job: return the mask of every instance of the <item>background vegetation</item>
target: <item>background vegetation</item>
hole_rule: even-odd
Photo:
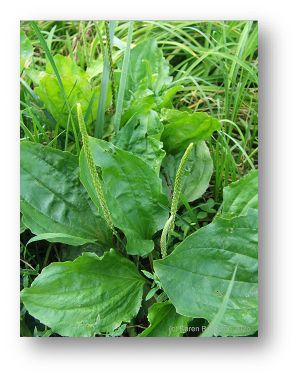
[[[183,240],[192,230],[195,220],[200,226],[209,223],[222,201],[222,188],[257,166],[258,152],[258,86],[257,63],[258,53],[257,44],[258,27],[256,22],[236,21],[193,22],[150,21],[148,22],[135,22],[132,37],[133,45],[152,37],[156,39],[170,65],[174,85],[183,85],[175,96],[174,103],[175,108],[180,109],[188,108],[196,111],[204,111],[221,121],[222,127],[208,142],[214,164],[214,171],[210,185],[206,193],[191,209],[187,204],[181,210],[176,230],[178,240]],[[100,85],[101,81],[105,76],[103,65],[103,52],[107,43],[104,22],[45,21],[36,23],[22,22],[21,29],[30,41],[31,45],[24,44],[21,56],[20,116],[21,122],[21,139],[33,141],[76,153],[80,138],[71,124],[72,110],[66,107],[66,122],[70,122],[67,128],[61,126],[34,91],[40,72],[44,71],[47,63],[57,54],[68,56],[76,62],[84,71],[88,72],[94,86]],[[61,250],[59,243],[50,243],[43,241],[25,245],[32,236],[29,230],[21,229],[21,287],[28,287],[44,266],[53,261],[61,261],[72,258],[80,253],[80,247],[65,247]],[[119,64],[123,56],[128,36],[128,22],[117,22],[112,49],[112,57],[116,80],[120,71]],[[26,313],[25,309],[21,307],[21,335],[50,336],[51,332]],[[99,121],[99,117],[103,116],[108,126],[111,115],[108,108],[105,115],[97,113],[88,126],[90,135],[94,135]],[[95,105],[100,100],[94,99]]]

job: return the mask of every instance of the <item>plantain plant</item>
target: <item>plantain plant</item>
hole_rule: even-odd
[[[21,291],[21,300],[29,314],[51,329],[54,334],[73,337],[119,336],[127,332],[132,336],[182,336],[190,324],[201,318],[212,325],[208,334],[218,336],[244,336],[253,334],[258,330],[257,188],[258,172],[254,170],[224,189],[222,205],[210,223],[200,228],[195,221],[194,232],[181,241],[176,236],[176,224],[180,219],[180,209],[184,206],[188,208],[204,194],[208,187],[213,171],[213,164],[206,142],[220,127],[219,121],[204,112],[181,111],[173,108],[172,97],[182,88],[171,81],[169,66],[155,40],[150,39],[131,49],[126,48],[125,66],[122,72],[122,94],[118,99],[117,127],[113,130],[108,124],[102,139],[89,136],[88,131],[92,130],[92,115],[96,113],[93,102],[90,107],[86,99],[93,98],[93,92],[100,96],[97,86],[93,89],[87,75],[69,59],[58,56],[54,59],[61,69],[63,86],[70,91],[72,75],[78,76],[78,84],[68,97],[71,111],[81,148],[79,155],[30,141],[21,141],[21,208],[23,229],[29,229],[33,235],[29,243],[46,240],[50,243],[61,243],[63,249],[72,246],[83,251],[76,259],[48,264],[29,286]],[[67,122],[65,111],[60,118],[59,109],[63,107],[57,80],[50,67],[38,82],[35,92],[48,110],[64,126]],[[88,95],[81,104],[83,91],[88,91]],[[146,316],[148,326],[140,326]],[[55,92],[56,96],[47,97]]]

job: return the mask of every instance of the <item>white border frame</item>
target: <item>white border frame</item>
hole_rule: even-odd
[[[29,377],[38,373],[43,378],[57,376],[85,377],[94,374],[105,376],[140,376],[144,377],[192,375],[214,377],[250,377],[263,375],[284,374],[287,368],[297,370],[298,298],[299,253],[297,239],[298,231],[298,153],[299,149],[298,98],[299,81],[298,68],[298,12],[295,1],[288,0],[284,2],[252,0],[247,2],[214,0],[208,3],[197,1],[114,1],[104,2],[87,0],[79,3],[53,0],[48,2],[26,0],[19,2],[12,0],[4,4],[6,8],[1,20],[1,127],[1,197],[1,283],[0,334],[2,347],[1,366],[2,376],[14,376]],[[19,218],[19,135],[18,120],[19,62],[19,19],[255,19],[259,20],[260,102],[259,118],[260,136],[260,284],[260,338],[176,339],[115,339],[19,338],[18,314],[19,292],[18,230]]]

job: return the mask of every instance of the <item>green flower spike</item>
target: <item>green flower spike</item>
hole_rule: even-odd
[[[185,152],[181,160],[176,174],[172,199],[171,209],[170,213],[170,217],[165,224],[162,233],[160,242],[162,258],[166,257],[167,253],[167,236],[172,232],[174,228],[175,218],[178,206],[181,193],[182,185],[182,179],[184,175],[185,171],[185,167],[188,159],[193,148],[193,143],[190,143]]]
[[[82,112],[82,108],[80,103],[77,103],[77,114],[79,126],[82,137],[83,144],[83,148],[86,158],[90,174],[91,174],[92,180],[99,202],[103,212],[104,218],[110,228],[114,234],[116,233],[113,224],[112,217],[106,202],[100,179],[98,175],[94,161],[91,154],[89,143],[88,135],[85,124]]]

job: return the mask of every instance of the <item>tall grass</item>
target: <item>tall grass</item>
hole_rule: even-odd
[[[150,38],[156,38],[171,66],[171,74],[173,78],[173,85],[181,84],[183,87],[176,96],[174,102],[175,107],[207,112],[221,121],[222,129],[210,139],[209,144],[214,163],[214,172],[211,184],[211,196],[220,201],[223,187],[257,165],[258,149],[258,118],[257,114],[258,100],[258,55],[257,44],[258,26],[256,22],[250,21],[135,21],[131,36],[133,45]],[[33,24],[24,21],[21,26],[35,46],[34,67],[40,69],[57,53],[70,56],[84,69],[98,63],[105,53],[106,45],[104,40],[102,23],[91,21],[46,21]],[[21,94],[22,104],[21,135],[25,138],[37,140],[44,143],[50,143],[54,140],[58,147],[71,149],[73,142],[77,142],[74,128],[69,127],[66,133],[60,133],[49,114],[43,114],[41,119],[40,105],[34,97],[32,80],[26,74],[22,77]],[[128,38],[129,22],[118,22],[114,31],[112,58],[115,66],[120,65],[125,54]],[[101,92],[99,110],[95,128],[95,135],[102,135],[107,123],[104,107],[105,91]],[[121,107],[126,65],[128,54],[127,50],[123,68],[121,83],[118,93],[115,122],[117,127]],[[107,62],[102,74],[93,79],[95,83],[107,87],[109,78]],[[29,114],[28,110],[33,104],[33,113]],[[42,31],[42,36],[37,32],[37,28]]]

